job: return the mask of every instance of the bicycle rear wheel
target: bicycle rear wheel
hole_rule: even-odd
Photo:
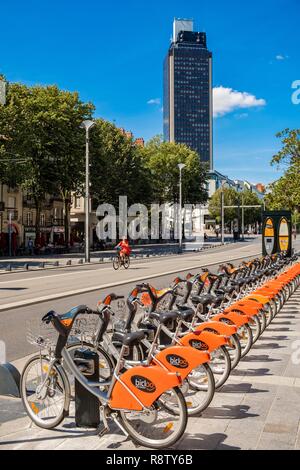
[[[164,449],[176,443],[182,436],[185,430],[187,423],[187,410],[185,400],[183,395],[179,388],[175,387],[163,393],[153,404],[149,409],[141,411],[120,411],[119,414],[124,428],[135,442],[143,446],[158,449]],[[171,405],[172,411],[169,410]]]
[[[65,373],[60,365],[54,364],[51,369],[49,376],[46,381],[46,379],[50,366],[50,359],[45,356],[38,355],[31,358],[26,364],[22,374],[20,386],[22,402],[27,413],[30,418],[37,426],[47,429],[52,429],[60,424],[68,413],[70,401],[70,387]]]
[[[123,264],[124,268],[127,269],[130,267],[130,260],[129,256],[126,255],[124,259]]]

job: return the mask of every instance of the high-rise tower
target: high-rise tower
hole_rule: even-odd
[[[206,40],[206,33],[193,31],[193,20],[175,19],[173,26],[173,37],[164,64],[164,137],[166,141],[184,143],[197,152],[201,161],[209,164],[209,170],[213,169],[212,108],[212,53],[208,50]]]

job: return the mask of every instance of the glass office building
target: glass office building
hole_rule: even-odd
[[[212,53],[207,49],[206,34],[193,31],[193,20],[174,20],[173,39],[164,63],[164,137],[166,141],[184,143],[198,153],[201,161],[209,165],[211,171],[213,167],[212,130]]]

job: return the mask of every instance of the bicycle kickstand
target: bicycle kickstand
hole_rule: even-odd
[[[111,430],[110,429],[108,423],[106,414],[106,410],[104,406],[100,406],[100,414],[102,418],[102,423],[98,426],[97,430],[99,437],[102,437],[107,433]]]

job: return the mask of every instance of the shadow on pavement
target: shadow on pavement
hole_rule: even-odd
[[[234,370],[232,373],[232,375],[239,376],[241,375],[246,376],[270,376],[274,374],[270,373],[269,374],[270,369],[264,368],[260,368],[258,369],[253,369],[239,370]]]
[[[258,389],[253,387],[251,383],[242,383],[240,384],[228,384],[223,386],[220,390],[223,393],[228,393],[232,394],[239,393],[245,393],[249,394],[260,393],[267,393],[268,391],[269,390]]]
[[[253,355],[247,356],[243,358],[243,363],[246,362],[281,362],[281,359],[278,359],[272,358],[268,355],[264,355],[263,354],[259,355]]]
[[[178,445],[173,447],[175,449],[194,450],[192,449],[201,450],[239,450],[242,448],[225,444],[224,442],[228,436],[222,433],[215,433],[207,435],[203,434],[199,434],[192,436],[187,433]]]
[[[221,407],[214,407],[212,406],[203,412],[202,417],[204,419],[222,419],[226,418],[235,419],[243,419],[260,416],[257,414],[249,413],[250,406],[244,405],[224,405]]]

